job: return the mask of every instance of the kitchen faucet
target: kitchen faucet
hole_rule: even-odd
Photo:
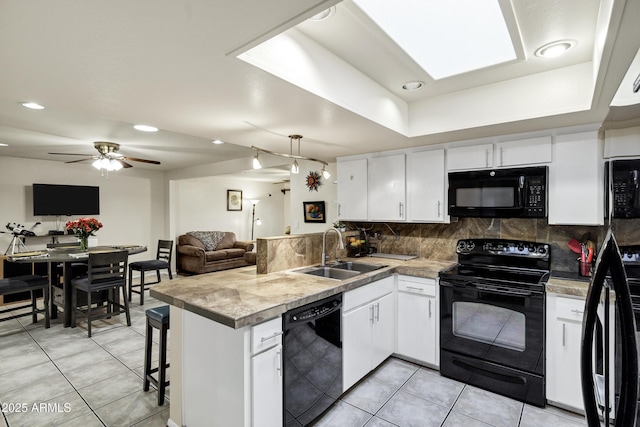
[[[334,231],[338,234],[339,238],[338,242],[339,244],[340,249],[344,249],[344,245],[341,232],[338,229],[334,228],[328,228],[328,229],[324,231],[323,235],[322,254],[322,258],[321,265],[324,266],[326,265],[326,237],[329,231]]]

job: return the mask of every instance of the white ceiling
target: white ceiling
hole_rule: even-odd
[[[289,152],[289,134],[303,134],[301,154],[333,162],[338,156],[555,127],[605,121],[610,102],[640,45],[634,30],[640,20],[640,2],[629,0],[499,0],[512,36],[520,39],[520,59],[509,63],[433,82],[349,0],[339,3],[331,20],[310,23],[305,19],[337,3],[333,0],[179,0],[118,0],[107,2],[79,2],[75,0],[40,2],[0,1],[0,144],[0,155],[60,161],[77,160],[78,156],[52,156],[48,152],[94,153],[93,140],[119,143],[125,156],[159,160],[160,166],[134,163],[135,167],[168,170],[246,157],[249,169],[253,145],[277,152]],[[549,62],[532,54],[539,45],[562,38],[577,39],[578,45],[565,56]],[[266,65],[264,47],[285,42],[297,50],[275,51],[272,65]],[[403,92],[399,86],[407,80],[424,80],[425,88],[415,92]],[[136,122],[160,127],[158,133],[141,133],[130,128]],[[638,118],[633,106],[616,110],[618,119]],[[26,100],[46,105],[46,110],[32,111],[19,105]],[[215,137],[228,143],[221,145],[210,144]],[[89,162],[68,167],[91,167]]]

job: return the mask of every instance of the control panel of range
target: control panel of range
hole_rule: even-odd
[[[635,245],[631,246],[621,246],[619,247],[622,257],[623,263],[628,264],[640,264],[640,245]]]
[[[457,254],[491,255],[506,256],[515,256],[535,258],[539,258],[548,257],[549,253],[549,245],[544,243],[530,242],[526,241],[506,240],[498,239],[494,240],[478,239],[467,239],[458,241],[456,249]]]

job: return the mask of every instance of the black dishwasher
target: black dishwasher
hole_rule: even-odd
[[[289,311],[283,315],[284,342],[283,346],[284,360],[284,424],[288,427],[310,425],[320,416],[339,398],[343,391],[342,366],[341,319],[342,295],[338,294]]]

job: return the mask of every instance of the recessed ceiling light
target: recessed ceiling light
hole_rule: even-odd
[[[158,128],[153,126],[138,124],[140,125],[135,125],[133,126],[135,130],[146,132],[157,132],[158,130]]]
[[[572,48],[576,45],[576,41],[572,40],[559,40],[546,44],[535,51],[535,55],[539,57],[548,58],[552,58],[557,57],[561,55]]]
[[[0,146],[5,147],[9,145],[5,143],[0,143]]]
[[[310,21],[321,21],[327,19],[335,13],[335,7],[333,6],[309,18]]]
[[[423,87],[424,83],[420,81],[411,81],[404,83],[402,86],[403,89],[407,91],[412,91],[417,90]]]
[[[224,142],[222,140],[216,139],[212,141],[212,143],[217,145],[224,144]]]
[[[21,105],[27,108],[37,110],[41,110],[45,108],[45,107],[41,105],[34,102],[25,102],[21,103]]]

